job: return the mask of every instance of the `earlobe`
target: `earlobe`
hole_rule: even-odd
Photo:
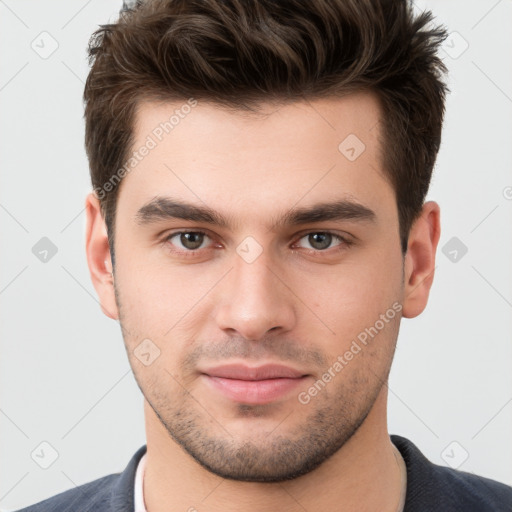
[[[88,265],[92,282],[97,292],[103,313],[114,320],[118,320],[118,310],[114,290],[111,257],[106,226],[101,211],[99,200],[92,192],[86,198],[85,204],[86,216],[86,253]]]
[[[424,203],[421,215],[414,223],[410,231],[407,251],[404,264],[404,285],[403,318],[413,318],[422,313],[427,304],[430,290],[434,279],[435,261],[436,251],[440,236],[440,209],[438,204],[433,201]]]

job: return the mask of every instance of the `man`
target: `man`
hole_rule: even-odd
[[[424,202],[440,142],[446,87],[441,78],[446,69],[435,53],[446,32],[429,26],[430,12],[415,18],[406,1],[344,0],[289,1],[149,0],[121,14],[119,22],[99,28],[90,44],[91,69],[85,88],[86,145],[94,190],[86,199],[87,223],[86,248],[91,277],[106,315],[120,322],[130,364],[144,397],[147,444],[138,450],[123,473],[107,476],[24,509],[28,511],[259,511],[263,510],[424,511],[512,511],[512,488],[485,478],[432,464],[409,439],[387,433],[387,382],[402,317],[415,318],[425,309],[433,279],[440,228],[440,208],[434,201]]]

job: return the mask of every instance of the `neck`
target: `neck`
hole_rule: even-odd
[[[225,479],[211,473],[201,466],[172,440],[148,403],[144,402],[146,423],[147,455],[144,483],[144,499],[148,512],[160,512],[171,510],[221,512],[249,512],[279,510],[294,512],[333,510],[347,512],[367,512],[378,510],[385,512],[396,512],[400,497],[402,485],[401,474],[387,429],[386,405],[387,394],[384,386],[372,409],[361,426],[340,450],[313,471],[296,479],[277,483],[262,483],[242,482]]]

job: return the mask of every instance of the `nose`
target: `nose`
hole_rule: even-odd
[[[216,320],[218,327],[232,335],[235,333],[249,340],[259,340],[266,336],[269,331],[290,331],[296,323],[296,297],[293,292],[293,286],[286,282],[286,277],[272,258],[264,251],[256,260],[249,263],[237,254],[234,258],[234,267],[228,274],[218,290],[219,301],[216,310]]]

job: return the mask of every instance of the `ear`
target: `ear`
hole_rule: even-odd
[[[427,305],[430,289],[432,285],[434,276],[436,251],[440,236],[440,209],[438,204],[433,201],[424,203],[420,217],[413,224],[410,231],[404,266],[404,286],[403,317],[413,318],[421,314]]]
[[[86,213],[86,253],[88,265],[92,282],[98,295],[103,313],[114,320],[118,320],[118,310],[114,290],[114,284],[112,272],[112,264],[107,232],[106,225],[102,215],[99,201],[93,192],[86,197],[85,205]]]

